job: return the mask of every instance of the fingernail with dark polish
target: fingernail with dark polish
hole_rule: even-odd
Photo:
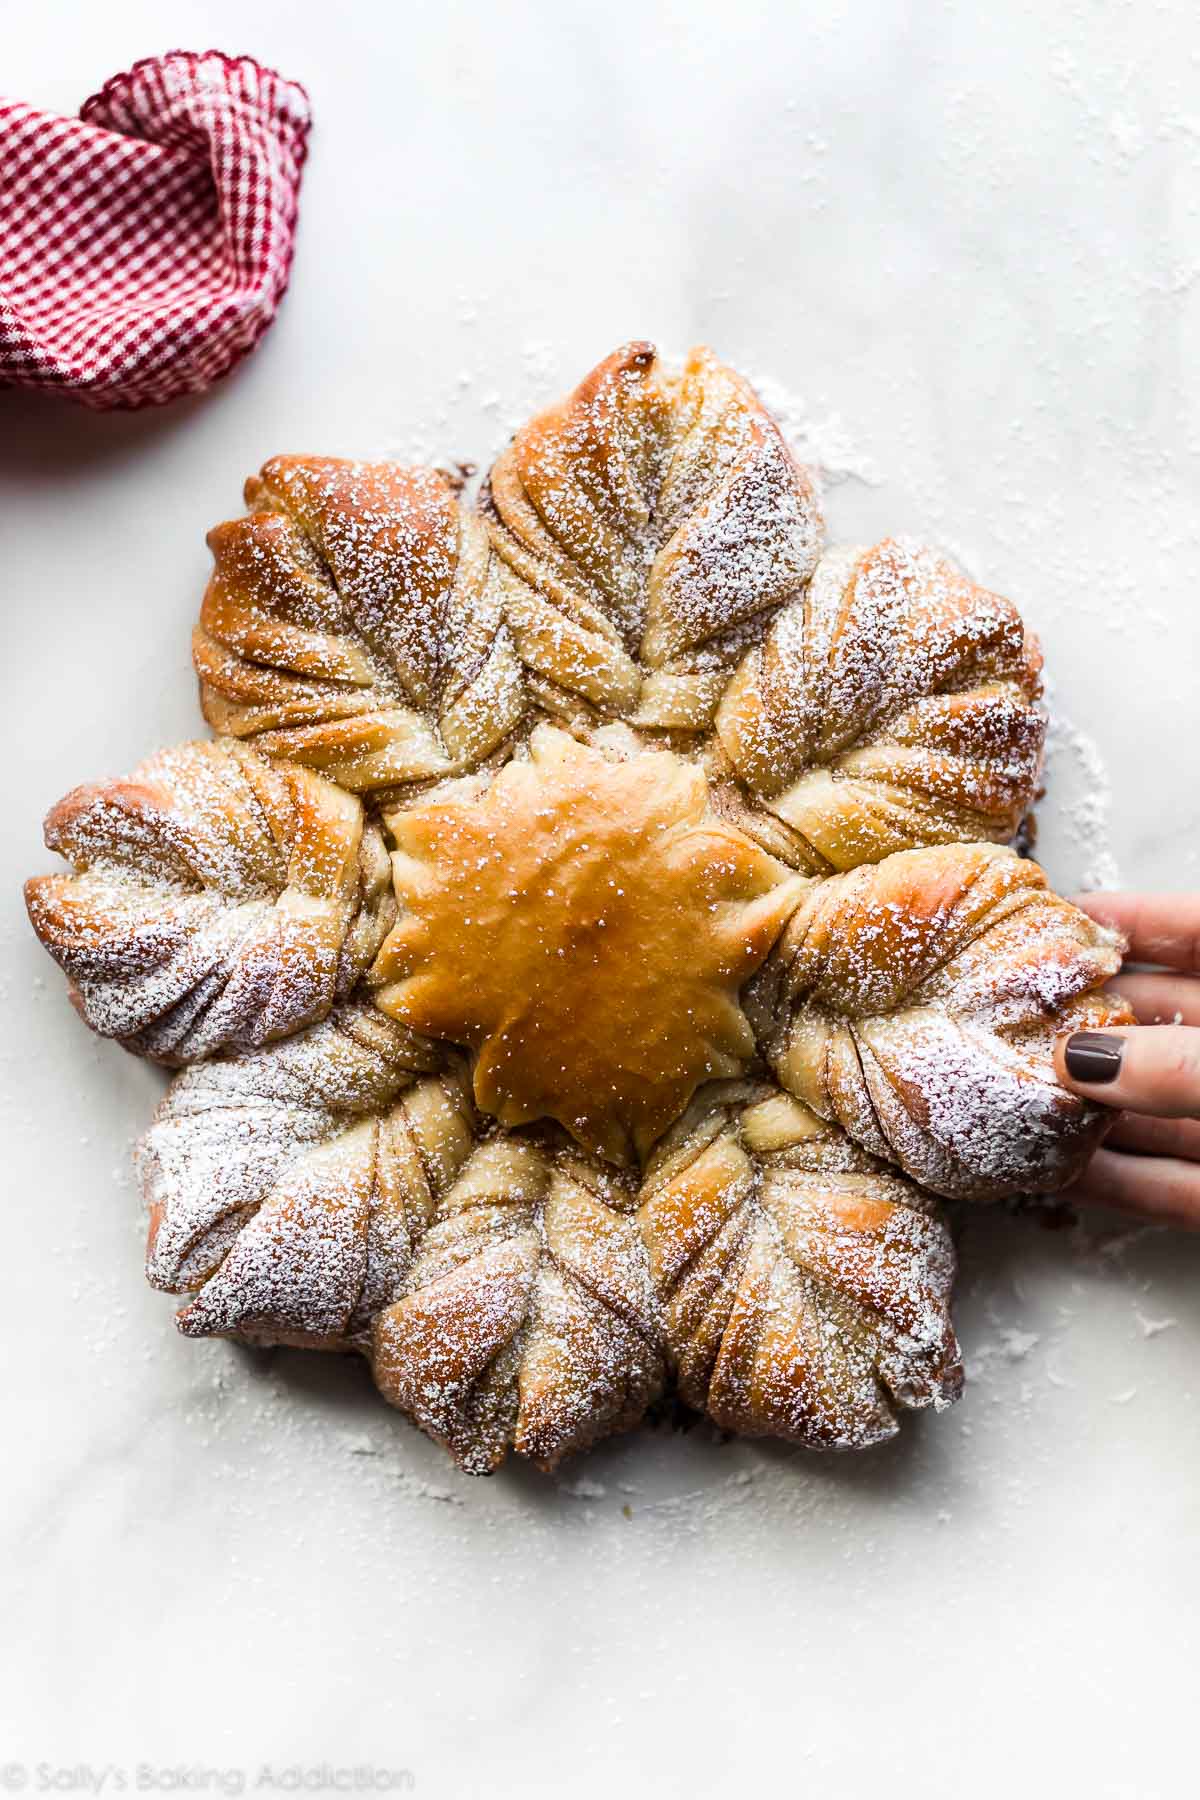
[[[1120,1070],[1124,1040],[1112,1034],[1092,1031],[1081,1031],[1070,1035],[1065,1048],[1065,1062],[1067,1071],[1074,1081],[1091,1084],[1105,1084],[1116,1079]]]

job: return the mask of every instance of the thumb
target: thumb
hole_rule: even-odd
[[[1099,1103],[1165,1118],[1200,1118],[1200,1027],[1163,1025],[1081,1031],[1058,1037],[1055,1048],[1055,1066],[1060,1080],[1071,1091]]]

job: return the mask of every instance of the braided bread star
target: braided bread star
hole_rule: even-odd
[[[1057,1031],[1129,1016],[1105,990],[1121,944],[1048,889],[1043,872],[1006,849],[1038,786],[1044,730],[1038,649],[1013,606],[908,539],[827,550],[814,485],[747,384],[703,349],[671,372],[647,344],[630,344],[513,437],[471,506],[439,471],[309,457],[272,459],[246,487],[247,515],[210,533],[214,565],[192,644],[203,712],[216,737],[159,753],[125,779],[78,789],[50,811],[45,836],[70,869],[27,884],[29,915],[90,1027],[178,1071],[137,1155],[149,1211],[148,1279],[180,1297],[182,1332],[361,1353],[384,1396],[473,1472],[493,1471],[512,1449],[546,1467],[637,1421],[669,1385],[723,1429],[821,1448],[861,1447],[893,1434],[900,1410],[951,1404],[963,1380],[949,1309],[955,1258],[941,1202],[1056,1190],[1074,1176],[1103,1134],[1107,1115],[1058,1087],[1051,1055]]]

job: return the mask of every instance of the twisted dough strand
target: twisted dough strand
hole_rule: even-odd
[[[505,588],[505,609],[535,697],[548,711],[570,717],[593,710],[647,727],[698,730],[708,725],[728,668],[768,612],[799,592],[815,565],[823,526],[812,485],[748,385],[704,350],[692,351],[678,380],[664,375],[652,345],[633,342],[606,359],[562,402],[523,427],[492,469],[482,502],[495,549],[514,577]]]
[[[868,550],[837,550],[824,555],[804,596],[777,615],[762,644],[749,650],[721,699],[715,727],[728,767],[750,798],[730,797],[738,822],[798,870],[824,874],[927,843],[1010,839],[1035,793],[1046,725],[1039,705],[1041,654],[1010,602],[973,584],[932,551],[904,540],[886,540]]]
[[[1130,1020],[1125,1003],[1098,990],[1121,966],[1121,940],[1049,890],[1042,869],[995,845],[953,845],[906,852],[811,885],[744,1001],[771,1066],[784,1086],[821,1117],[839,1123],[856,1142],[938,1194],[984,1200],[1022,1191],[1054,1192],[1078,1173],[1113,1117],[1059,1086],[1051,1057],[1057,1032]]]
[[[263,751],[317,768],[356,792],[463,770],[481,761],[515,728],[526,707],[521,671],[502,613],[502,584],[480,520],[459,504],[449,481],[437,471],[325,458],[278,457],[245,485],[250,516],[218,526],[208,535],[215,565],[192,644],[205,718],[216,730],[254,739]]]
[[[350,1004],[286,1042],[204,1063],[176,1077],[136,1155],[150,1215],[146,1273],[154,1286],[195,1296],[178,1320],[187,1335],[230,1333],[258,1341],[339,1346],[364,1330],[369,1314],[394,1296],[436,1197],[454,1176],[472,1141],[473,1115],[462,1068],[454,1062],[437,1075],[438,1051],[366,1005]]]
[[[630,1197],[601,1166],[573,1153],[551,1151],[518,1137],[498,1135],[481,1144],[440,1206],[437,1217],[420,1245],[400,1299],[377,1315],[372,1324],[372,1363],[379,1390],[473,1473],[491,1473],[511,1448],[547,1469],[606,1435],[635,1425],[662,1386],[663,1368],[657,1310],[637,1229],[628,1212]]]
[[[229,1044],[254,1045],[291,1033],[324,1016],[369,965],[396,917],[387,855],[378,826],[365,822],[359,801],[306,770],[273,762],[233,740],[189,743],[153,756],[127,779],[77,788],[54,807],[45,822],[46,843],[73,863],[75,873],[34,878],[25,887],[30,919],[43,943],[69,977],[73,1001],[92,1028],[142,1055],[170,1064],[193,1062]]]
[[[661,1145],[648,1169],[638,1214],[681,1396],[724,1428],[746,1435],[776,1435],[812,1448],[855,1448],[892,1436],[898,1428],[894,1408],[950,1405],[962,1388],[962,1368],[948,1310],[956,1265],[949,1236],[935,1203],[849,1143],[843,1134],[767,1083],[719,1083],[703,1091]]]

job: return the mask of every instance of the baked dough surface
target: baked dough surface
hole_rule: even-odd
[[[376,963],[376,1002],[386,1013],[428,1035],[466,1044],[474,1050],[474,1095],[479,1108],[509,1126],[554,1118],[586,1149],[626,1167],[645,1154],[705,1080],[738,1074],[754,1051],[754,1036],[737,1000],[741,986],[770,952],[804,885],[735,828],[711,814],[703,770],[663,749],[613,759],[544,724],[531,735],[528,758],[510,761],[482,792],[433,802],[391,815],[394,881],[400,916]]]

